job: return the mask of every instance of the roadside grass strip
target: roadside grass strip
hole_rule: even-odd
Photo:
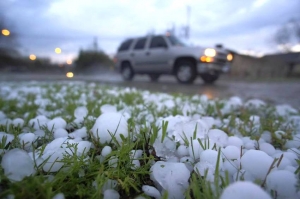
[[[197,198],[214,199],[300,199],[300,116],[299,107],[293,107],[287,104],[271,105],[259,99],[242,99],[236,96],[226,99],[209,99],[204,95],[191,95],[157,93],[131,88],[123,88],[92,83],[63,81],[59,82],[31,82],[0,82],[0,198],[32,198],[53,199],[76,198],[114,199],[123,198],[148,199],[152,198],[161,199],[193,199]]]

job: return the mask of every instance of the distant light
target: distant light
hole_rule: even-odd
[[[55,48],[55,53],[60,54],[61,53],[61,49],[59,48]]]
[[[227,55],[227,59],[228,61],[232,61],[233,59],[233,55],[231,53]]]
[[[214,60],[214,58],[205,56],[203,56],[199,59],[203,62],[213,62]]]
[[[29,56],[29,59],[33,61],[36,60],[36,55],[32,54]]]
[[[67,74],[66,72],[66,77],[71,78],[75,77],[74,76],[73,72],[68,72]]]
[[[72,60],[70,59],[69,59],[65,62],[69,65],[71,65],[72,64]]]
[[[209,57],[214,57],[216,54],[216,50],[211,48],[207,48],[206,50],[205,48],[204,54]]]
[[[2,34],[5,36],[9,36],[10,35],[10,31],[6,29],[2,29]]]
[[[298,44],[294,46],[291,48],[292,53],[293,52],[300,52],[300,44]]]

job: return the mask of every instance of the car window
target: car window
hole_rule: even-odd
[[[118,49],[118,52],[123,51],[124,51],[128,50],[133,41],[133,39],[129,39],[129,40],[124,41]]]
[[[156,48],[167,47],[166,41],[165,41],[163,37],[159,36],[154,36],[156,37],[153,37],[150,44],[150,48]]]
[[[170,42],[173,46],[187,46],[187,45],[177,38],[173,36],[169,36],[167,37]]]
[[[136,50],[144,49],[146,41],[146,38],[141,38],[140,40],[139,38],[134,47],[135,51]]]

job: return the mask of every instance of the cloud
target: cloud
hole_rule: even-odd
[[[187,24],[187,6],[190,6],[190,15],[191,37],[190,42],[203,45],[213,45],[220,42],[236,50],[254,48],[265,51],[272,50],[267,40],[277,27],[283,24],[291,18],[300,18],[299,8],[300,4],[299,0],[278,0],[274,1],[268,0],[244,1],[229,0],[193,1],[167,0],[163,1],[157,0],[148,1],[120,0],[101,1],[91,0],[59,0],[47,1],[33,0],[29,1],[9,0],[0,2],[0,10],[15,26],[18,33],[23,53],[35,52],[37,54],[52,56],[53,59],[59,59],[58,55],[54,54],[53,49],[58,46],[62,48],[65,56],[75,56],[80,48],[87,48],[91,46],[94,38],[98,38],[99,46],[108,53],[114,53],[122,40],[129,37],[145,35],[149,31],[154,29],[158,33],[162,33],[175,24],[178,33],[181,26]]]

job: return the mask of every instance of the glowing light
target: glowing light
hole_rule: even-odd
[[[75,77],[74,76],[73,72],[68,72],[67,74],[66,72],[66,77],[71,78]]]
[[[294,52],[300,52],[300,44],[296,44],[298,45],[293,46],[291,50]]]
[[[72,64],[72,60],[70,59],[69,59],[65,62],[69,65],[71,65]]]
[[[5,36],[9,36],[10,35],[10,31],[6,29],[2,29],[2,34]]]
[[[199,59],[203,62],[213,62],[214,58],[205,56],[203,56]]]
[[[29,56],[29,59],[33,61],[36,60],[36,55],[32,54]]]
[[[211,48],[207,48],[206,50],[205,48],[204,54],[209,57],[214,57],[216,54],[216,50]]]
[[[59,48],[55,48],[55,53],[60,54],[61,53],[61,49]]]
[[[227,56],[227,60],[230,61],[234,60],[233,59],[233,55],[232,54],[228,54]]]

